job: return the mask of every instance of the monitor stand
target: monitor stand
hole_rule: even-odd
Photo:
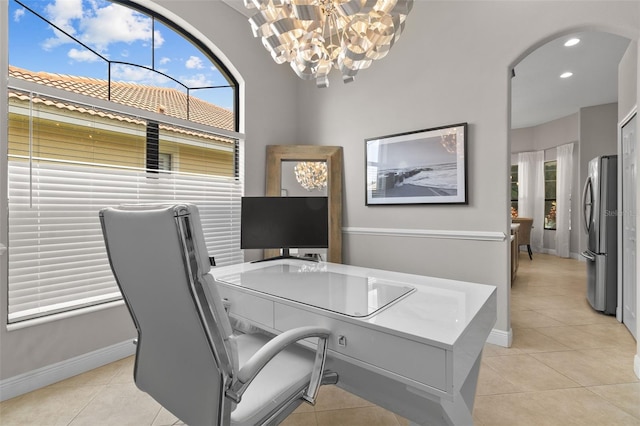
[[[304,257],[294,256],[290,255],[290,252],[288,248],[283,248],[282,251],[282,255],[268,258],[259,260],[252,261],[251,263],[257,263],[261,262],[277,260],[282,259],[293,259],[304,260],[314,262],[318,262],[318,258],[308,257]]]

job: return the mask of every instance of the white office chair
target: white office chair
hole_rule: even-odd
[[[138,332],[134,377],[137,387],[146,392],[182,421],[191,426],[218,425],[245,425],[278,424],[304,400],[314,403],[320,383],[336,383],[337,375],[324,372],[328,330],[318,327],[303,327],[285,332],[272,339],[262,334],[234,334],[212,276],[208,274],[210,263],[203,237],[197,207],[185,204],[170,206],[124,206],[100,210],[100,219],[111,267]],[[310,337],[318,337],[317,352],[295,345],[296,341]]]

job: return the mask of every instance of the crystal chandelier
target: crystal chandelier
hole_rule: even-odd
[[[369,67],[374,60],[383,58],[398,39],[404,27],[405,20],[413,5],[413,0],[244,0],[246,8],[258,10],[249,20],[254,36],[261,37],[264,45],[278,65],[288,61],[299,77],[305,80],[315,79],[317,87],[329,87],[328,75],[332,67],[340,70],[344,83],[353,81],[358,71]]]
[[[321,190],[327,186],[327,164],[324,162],[298,162],[294,169],[296,179],[302,187],[309,191],[316,189]]]

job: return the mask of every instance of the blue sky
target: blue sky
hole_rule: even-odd
[[[15,1],[9,0],[9,60],[11,65],[34,71],[42,71],[79,76],[85,76],[107,80],[108,65],[100,56],[109,60],[133,63],[156,69],[173,77],[189,87],[215,86],[228,84],[212,62],[190,42],[158,21],[153,28],[151,18],[114,3],[103,0],[20,0],[27,6],[87,46],[89,50],[35,16]],[[184,90],[181,86],[157,73],[151,72],[139,67],[113,64],[111,76],[113,80],[168,87]],[[207,89],[190,92],[195,96],[228,109],[233,109],[233,93],[231,89]]]

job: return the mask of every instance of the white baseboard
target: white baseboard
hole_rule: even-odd
[[[488,338],[486,342],[492,344],[504,347],[511,347],[513,335],[511,329],[507,332],[502,330],[492,329]]]
[[[569,258],[581,261],[586,261],[586,260],[580,253],[570,252],[569,254]],[[544,248],[539,252],[550,255],[557,256],[557,251],[556,249]],[[521,247],[520,250],[526,252],[526,248]],[[535,251],[534,254],[536,253]]]
[[[576,253],[572,252],[571,254],[570,252],[570,257],[577,260],[584,262],[586,262],[586,258],[579,253]]]
[[[16,376],[0,381],[0,402],[32,391],[116,361],[135,354],[135,347],[131,339],[123,342],[44,367]]]
[[[640,353],[637,353],[634,357],[634,372],[637,377],[640,378]]]

